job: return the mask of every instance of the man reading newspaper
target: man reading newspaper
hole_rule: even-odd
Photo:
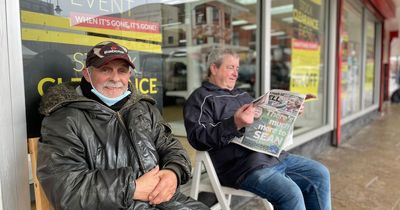
[[[212,50],[208,56],[207,64],[208,72],[208,80],[192,93],[186,102],[184,109],[185,125],[189,142],[195,149],[209,152],[220,181],[222,185],[243,189],[254,193],[266,199],[273,204],[275,209],[301,210],[309,209],[316,210],[331,210],[330,176],[328,169],[319,162],[288,153],[284,149],[277,157],[251,150],[238,144],[232,143],[233,138],[242,138],[248,127],[253,124],[257,108],[252,103],[254,99],[247,93],[234,87],[238,78],[239,64],[239,56],[234,52],[228,49],[221,49],[217,48]]]

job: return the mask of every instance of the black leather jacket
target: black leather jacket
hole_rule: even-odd
[[[195,209],[199,209],[198,203],[178,192],[171,201],[164,203],[158,207],[152,206],[145,202],[132,200],[135,189],[135,180],[159,164],[160,169],[167,168],[172,170],[177,174],[180,184],[186,183],[190,177],[191,166],[186,152],[178,140],[172,137],[170,127],[165,123],[158,110],[154,105],[154,100],[149,97],[134,92],[122,108],[117,112],[98,102],[82,96],[78,84],[64,83],[50,89],[42,99],[40,110],[45,117],[42,123],[42,137],[39,145],[38,170],[38,176],[46,194],[56,209],[71,209],[75,210],[84,209],[180,209],[191,205]]]

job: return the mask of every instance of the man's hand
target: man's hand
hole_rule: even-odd
[[[254,108],[253,104],[245,104],[236,111],[234,115],[234,121],[238,130],[239,130],[242,128],[252,124],[254,122],[255,106]]]
[[[154,190],[159,183],[160,182],[160,178],[158,174],[159,170],[159,166],[157,166],[151,170],[140,177],[136,180],[136,188],[134,194],[133,199],[138,200],[145,201],[149,201],[149,197],[150,193]]]
[[[157,175],[159,176],[160,180],[155,189],[151,192],[149,196],[149,200],[150,204],[159,204],[163,202],[169,201],[172,198],[176,191],[178,182],[176,174],[171,170],[168,169],[164,169],[159,171]]]
[[[311,94],[306,94],[305,100],[314,99],[318,98],[315,96],[316,95]]]

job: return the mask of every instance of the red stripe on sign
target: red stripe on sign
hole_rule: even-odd
[[[134,20],[128,19],[120,18],[105,16],[101,16],[71,12],[70,15],[70,22],[71,26],[89,27],[98,28],[129,31],[141,32],[150,33],[160,33],[160,24],[155,22],[151,22]]]

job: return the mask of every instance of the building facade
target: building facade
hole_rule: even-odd
[[[198,87],[207,76],[206,55],[213,47],[228,47],[240,54],[240,67],[238,85],[256,97],[272,89],[283,89],[305,94],[311,93],[318,99],[305,103],[305,113],[297,119],[294,129],[294,143],[288,149],[310,156],[322,149],[321,145],[327,146],[338,145],[357,128],[376,116],[382,105],[385,80],[383,53],[386,49],[384,43],[384,20],[395,16],[394,3],[390,0],[383,1],[339,0],[188,0],[95,0],[91,1],[81,0],[60,1],[56,0],[2,0],[0,6],[0,45],[4,50],[2,54],[0,85],[4,90],[1,94],[3,110],[0,117],[1,133],[6,135],[1,148],[0,189],[4,209],[29,209],[28,170],[28,161],[26,150],[26,139],[40,136],[41,117],[37,111],[40,98],[49,86],[68,81],[80,81],[87,50],[103,40],[112,40],[129,48],[131,57],[136,67],[133,73],[132,82],[140,92],[154,97],[165,118],[172,125],[174,135],[185,137],[182,112],[183,104],[192,91]],[[12,192],[10,196],[3,191]]]

